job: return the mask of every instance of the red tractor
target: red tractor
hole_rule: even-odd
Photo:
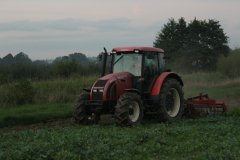
[[[125,47],[121,48],[114,48],[110,54],[106,51],[99,56],[103,62],[103,67],[102,76],[94,83],[90,89],[84,89],[84,92],[80,96],[73,115],[75,120],[80,124],[93,123],[98,123],[101,114],[112,114],[117,124],[121,126],[130,126],[141,123],[144,115],[151,114],[155,114],[158,119],[162,121],[175,121],[182,117],[185,109],[183,94],[183,82],[180,76],[175,73],[165,69],[164,64],[164,52],[161,48],[143,47]],[[109,74],[105,74],[107,69],[109,70]],[[110,64],[111,65],[107,65],[107,59]]]

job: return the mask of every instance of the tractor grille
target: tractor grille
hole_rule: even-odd
[[[103,91],[104,87],[107,82],[107,80],[98,80],[95,84],[93,88],[92,95],[92,99],[95,100],[102,100],[102,97],[103,93],[104,92],[100,92],[101,89]]]
[[[102,100],[102,92],[93,92],[92,95],[93,100]]]
[[[107,81],[108,80],[98,80],[95,85],[94,87],[104,87]]]

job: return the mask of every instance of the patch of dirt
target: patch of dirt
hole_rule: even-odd
[[[2,131],[4,133],[8,133],[16,131],[20,131],[28,129],[32,129],[35,130],[43,128],[51,127],[55,127],[59,126],[64,127],[74,124],[73,120],[71,119],[73,118],[70,118],[66,119],[52,119],[48,120],[38,123],[26,125],[19,125],[8,127],[1,128],[0,131]]]
[[[53,127],[64,127],[76,124],[72,118],[69,118],[65,119],[52,119],[48,120],[38,123],[26,125],[17,125],[9,127],[6,127],[0,128],[0,132],[1,131],[4,133],[9,133],[17,131],[21,131],[29,129],[37,130],[38,129]],[[111,115],[101,115],[101,120],[99,122],[100,125],[109,125],[114,124],[114,120]]]

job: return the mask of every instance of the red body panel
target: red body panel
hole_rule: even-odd
[[[121,47],[117,48],[113,48],[113,50],[111,51],[116,52],[134,52],[135,50],[149,52],[159,52],[163,53],[164,51],[164,50],[160,48],[148,47]]]
[[[104,87],[103,92],[103,96],[102,100],[104,101],[109,100],[114,100],[112,99],[108,99],[107,96],[107,92],[110,86],[114,83],[116,83],[116,98],[117,98],[124,93],[125,89],[129,89],[132,88],[133,84],[132,79],[132,74],[131,74],[127,72],[122,72],[120,73],[115,73],[109,74],[105,76],[98,79],[94,84],[91,90],[90,97],[91,100],[93,100],[92,97],[92,91],[95,85],[98,80],[107,80],[107,81]]]
[[[163,72],[157,79],[154,83],[151,91],[151,96],[155,96],[159,95],[160,91],[164,81],[165,81],[165,79],[173,75],[175,76],[177,74],[173,72]]]

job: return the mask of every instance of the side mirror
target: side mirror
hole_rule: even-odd
[[[102,61],[103,53],[99,53],[99,55],[97,57],[99,61]]]

